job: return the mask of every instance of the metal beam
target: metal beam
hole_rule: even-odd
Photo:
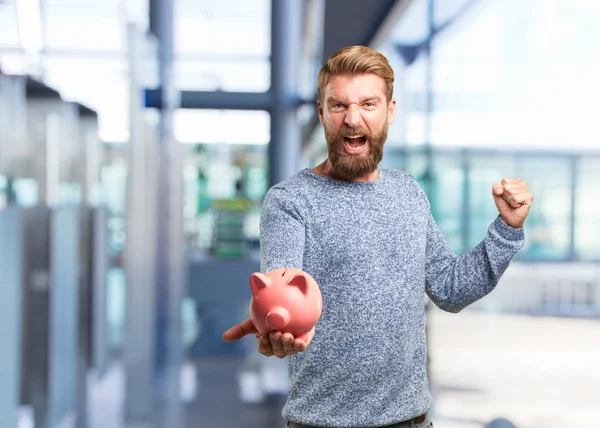
[[[331,54],[343,47],[351,45],[370,45],[381,26],[396,5],[398,0],[379,0],[375,1],[353,0],[326,0],[324,45],[322,62],[324,63]]]
[[[251,93],[229,92],[215,91],[217,92],[205,91],[182,91],[180,94],[180,101],[179,108],[186,109],[219,109],[242,110],[270,110],[272,103],[272,98],[271,93]],[[162,89],[154,89],[152,90],[146,90],[146,107],[161,109],[163,108]]]
[[[26,85],[26,93],[28,98],[33,98],[56,99],[61,99],[60,93],[37,80],[27,76]]]

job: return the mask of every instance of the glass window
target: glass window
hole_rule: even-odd
[[[398,148],[390,147],[386,144],[382,161],[381,160],[380,167],[382,168],[397,169],[401,170],[406,171],[406,167],[408,162],[407,155],[406,151]]]
[[[270,141],[270,115],[265,111],[204,110],[180,109],[175,111],[174,118],[174,132],[176,140],[183,143],[219,143],[265,145]]]
[[[465,177],[461,154],[457,152],[441,153],[435,155],[432,160],[432,178],[430,187],[428,193],[433,215],[441,231],[451,247],[456,253],[463,253],[462,225],[462,221],[464,214],[464,181]]]
[[[39,184],[36,180],[28,178],[19,178],[12,181],[12,190],[14,193],[14,199],[16,204],[21,206],[28,207],[33,207],[39,203],[38,194],[39,196]]]
[[[46,59],[47,69],[44,83],[59,91],[63,99],[77,101],[99,113],[99,132],[101,140],[112,142],[123,142],[127,140],[129,135],[128,122],[128,97],[127,66],[124,60],[68,55],[64,56],[54,56]],[[101,82],[101,84],[93,84],[89,82]]]
[[[175,72],[177,89],[186,90],[221,90],[228,91],[261,92],[268,90],[270,83],[270,33],[271,29],[270,4],[268,0],[249,1],[241,0],[230,0],[215,2],[207,0],[183,0],[177,5],[176,50]]]
[[[223,0],[216,2],[209,0],[183,0],[178,3],[177,13],[176,40],[176,53],[213,53],[227,55],[246,55],[250,54],[265,55],[270,55],[270,0],[255,0],[251,2],[244,0]]]
[[[185,187],[184,196],[184,210],[185,232],[189,250],[197,255],[232,258],[255,257],[258,248],[259,224],[262,202],[268,187],[267,145],[198,144],[187,146],[191,149],[186,157],[184,176]]]
[[[600,157],[594,158],[580,159],[578,163],[576,182],[577,183],[575,205],[575,251],[579,259],[584,260],[600,260]]]
[[[600,87],[597,83],[600,52],[589,44],[600,37],[600,29],[596,21],[600,8],[598,3],[585,0],[562,2],[507,0],[478,2],[457,22],[442,32],[434,40],[432,54],[434,105],[432,143],[438,145],[459,145],[546,148],[586,148],[596,146],[600,135],[594,115],[596,101],[600,96]],[[451,6],[445,2],[436,2],[436,12]]]
[[[406,172],[414,177],[419,181],[421,177],[425,174],[426,166],[426,157],[422,151],[408,150],[405,153],[406,159],[404,169]]]
[[[473,2],[470,0],[445,0],[435,2],[434,13],[434,18],[435,26],[438,27],[452,20],[456,15],[461,13],[469,9],[469,7],[473,6]]]
[[[18,22],[16,8],[16,2],[12,2],[4,3],[0,2],[0,28],[2,29],[0,32],[0,51],[1,51],[7,48],[19,48],[20,44],[18,28]]]
[[[83,2],[50,0],[44,3],[45,25],[45,40],[47,48],[57,50],[79,50],[111,52],[119,51],[123,52],[126,48],[126,27],[122,21],[118,1],[93,2],[89,1]]]
[[[428,142],[429,136],[428,136],[426,107],[427,87],[427,73],[426,75],[427,60],[426,55],[421,54],[410,67],[406,69],[403,82],[405,94],[402,98],[404,102],[404,136],[406,145],[422,145]]]
[[[516,175],[527,181],[535,198],[535,202],[530,212],[525,225],[525,232],[528,237],[525,246],[519,253],[518,257],[540,259],[566,259],[570,257],[570,224],[572,212],[571,195],[571,159],[562,157],[542,157],[522,156],[517,158]]]
[[[223,91],[238,92],[266,92],[270,86],[270,62],[267,57],[255,57],[233,56],[227,57],[207,55],[205,59],[188,59],[182,56],[175,62],[174,69],[176,87],[181,90]]]
[[[7,179],[4,175],[0,175],[0,210],[4,209],[8,204],[8,181]]]
[[[429,31],[428,15],[430,0],[416,0],[411,2],[408,8],[401,17],[394,29],[391,36],[392,41],[397,44],[412,45],[420,43],[427,38]]]
[[[460,152],[453,152],[433,153],[431,160],[431,176],[427,178],[427,166],[428,162],[426,154],[421,150],[409,150],[405,152],[399,151],[391,151],[391,157],[388,164],[391,168],[403,169],[407,173],[413,176],[427,194],[430,203],[433,216],[441,231],[451,247],[455,252],[460,253],[464,251],[462,227],[464,200],[464,184],[465,176],[462,161],[462,156]]]
[[[492,185],[501,181],[503,177],[511,177],[515,175],[515,162],[513,156],[493,154],[474,154],[469,155],[469,162],[468,229],[468,249],[478,245],[486,235],[489,225],[495,220],[498,215],[498,211],[491,193]]]

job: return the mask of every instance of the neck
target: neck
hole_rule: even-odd
[[[339,175],[335,170],[329,159],[328,159],[323,162],[312,169],[312,171],[322,176],[337,180],[343,181],[360,182],[365,182],[376,181],[379,177],[379,169],[376,169],[370,173],[364,176],[349,180]]]

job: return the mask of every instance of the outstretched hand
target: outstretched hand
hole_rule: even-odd
[[[528,215],[534,196],[530,191],[526,182],[516,178],[503,178],[500,184],[497,183],[492,186],[492,193],[497,207],[501,217],[505,223],[514,228],[522,228],[525,220]]]
[[[254,325],[251,318],[243,322],[228,329],[222,336],[222,339],[229,342],[239,340],[249,334],[255,334],[258,342],[258,352],[268,357],[273,356],[280,358],[292,355],[298,352],[305,352],[315,334],[315,327],[310,331],[306,340],[295,338],[291,333],[283,333],[279,331],[271,332],[269,334],[259,335],[258,331]]]

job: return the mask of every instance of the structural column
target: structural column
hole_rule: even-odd
[[[155,222],[158,232],[158,243],[156,256],[158,301],[156,306],[158,319],[157,344],[157,377],[160,381],[161,399],[165,406],[163,425],[176,428],[184,425],[184,414],[180,396],[180,372],[184,357],[181,322],[181,304],[186,293],[187,261],[184,256],[183,221],[183,147],[174,139],[173,124],[173,115],[175,110],[180,107],[180,93],[176,90],[174,82],[174,70],[175,50],[174,37],[175,15],[174,1],[150,0],[150,31],[158,38],[161,99],[161,114],[159,135],[158,178],[157,204],[155,210],[160,221]]]
[[[271,86],[272,102],[270,111],[271,115],[271,138],[269,148],[269,182],[271,186],[292,175],[298,170],[301,144],[301,128],[298,116],[298,108],[301,103],[299,93],[299,73],[301,65],[302,43],[302,19],[303,13],[301,0],[271,0],[272,13],[271,52]]]
[[[126,301],[124,353],[125,377],[125,397],[124,410],[127,427],[134,423],[140,427],[148,427],[154,415],[153,407],[154,335],[154,316],[155,308],[154,285],[148,273],[153,269],[154,261],[150,252],[155,232],[149,219],[147,206],[149,196],[153,189],[148,187],[148,180],[153,172],[149,170],[145,153],[148,136],[145,131],[143,109],[142,89],[143,85],[141,80],[145,39],[135,24],[128,24],[130,91],[130,134],[127,153],[128,165],[127,188],[127,202],[125,262],[126,282]]]

